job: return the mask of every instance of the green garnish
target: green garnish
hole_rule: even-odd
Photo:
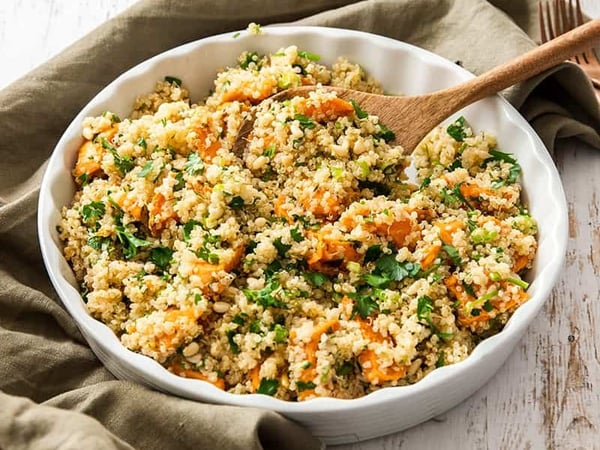
[[[152,245],[150,241],[143,239],[137,237],[126,228],[122,225],[116,225],[116,234],[118,241],[122,244],[123,248],[123,254],[126,259],[130,259],[136,256],[139,248],[143,248]]]
[[[301,126],[308,129],[312,129],[316,127],[316,124],[311,119],[304,115],[300,114],[296,114],[294,117],[294,120],[298,120]]]
[[[290,229],[290,235],[292,239],[296,242],[300,242],[304,240],[304,236],[303,235],[298,228],[299,227],[295,227]]]
[[[497,289],[490,292],[480,297],[475,300],[465,303],[465,307],[467,314],[471,314],[472,316],[476,316],[480,314],[480,311],[474,314],[474,311],[484,305],[484,304],[498,295],[499,291]]]
[[[336,367],[336,374],[339,376],[345,376],[350,374],[353,373],[354,369],[354,365],[350,362],[349,361],[345,361],[340,365]]]
[[[286,308],[286,304],[276,298],[275,294],[283,291],[278,281],[273,278],[263,289],[257,290],[243,289],[242,291],[248,300],[255,302],[265,308],[271,307],[280,308]]]
[[[188,160],[185,165],[185,169],[188,174],[195,175],[202,174],[205,168],[204,163],[200,156],[195,151],[188,156]]]
[[[383,124],[379,122],[380,131],[373,136],[380,139],[382,139],[387,143],[394,141],[396,138],[395,133],[393,132]]]
[[[355,100],[351,99],[350,102],[352,105],[354,109],[356,116],[360,119],[364,119],[368,117],[368,113],[366,111],[362,110],[358,104]]]
[[[442,245],[442,250],[448,255],[452,262],[455,266],[459,266],[462,264],[462,260],[457,249],[454,247],[450,245]]]
[[[264,150],[263,155],[268,157],[272,159],[276,151],[276,147],[277,148],[275,144],[272,144]]]
[[[257,394],[262,394],[272,396],[277,392],[279,385],[279,381],[276,379],[272,379],[262,378],[259,386],[257,390]]]
[[[314,285],[314,286],[319,287],[323,286],[325,282],[329,281],[329,277],[326,275],[322,273],[318,272],[305,272],[303,275],[305,279],[306,279]]]
[[[183,172],[177,172],[176,176],[175,174],[175,179],[177,182],[173,187],[173,191],[176,192],[184,188],[185,186],[185,181],[183,178]]]
[[[105,213],[105,206],[103,202],[94,201],[83,206],[81,210],[81,215],[85,223],[89,223],[93,219],[100,219]]]
[[[237,210],[241,209],[244,205],[244,201],[242,197],[238,196],[234,196],[230,202],[229,205],[232,209]]]
[[[428,296],[422,296],[418,298],[417,309],[417,317],[419,321],[423,321],[427,323],[427,324],[431,324],[431,311],[433,311],[433,300]]]
[[[183,228],[184,240],[188,242],[191,237],[191,233],[194,227],[202,224],[194,220],[190,220],[183,225]]]
[[[141,147],[145,150],[147,149],[147,144],[144,138],[142,137],[141,136],[135,144]]]
[[[379,306],[377,302],[369,295],[362,294],[356,293],[351,293],[347,295],[355,301],[354,311],[358,313],[361,317],[361,318],[365,319],[370,316],[374,312],[379,311]]]
[[[306,390],[313,389],[316,387],[314,383],[312,382],[308,382],[298,381],[296,382],[297,390],[298,392],[302,392]]]
[[[376,261],[382,254],[381,246],[380,244],[376,244],[369,247],[368,248],[365,254],[364,261],[365,264],[371,262]]]
[[[260,62],[260,58],[258,54],[258,53],[253,51],[254,52],[247,52],[243,55],[243,59],[240,60],[240,68],[247,70],[251,63],[255,63],[256,69],[257,70],[259,70],[261,66]]]
[[[134,162],[132,160],[129,156],[120,156],[115,147],[111,144],[102,136],[101,141],[102,147],[110,151],[113,157],[115,165],[123,175],[132,170],[134,166]]]
[[[158,247],[152,249],[150,255],[150,259],[157,267],[163,271],[166,271],[172,260],[173,250],[167,247]]]
[[[277,251],[279,258],[285,258],[287,254],[287,252],[292,246],[293,245],[283,243],[281,237],[279,237],[274,240],[273,244],[275,247]]]
[[[446,131],[453,139],[461,143],[467,136],[465,128],[466,124],[466,119],[461,115],[457,120],[447,127]]]
[[[238,344],[234,341],[234,336],[238,334],[235,330],[229,330],[226,332],[226,336],[231,349],[232,353],[236,354],[240,353],[240,349]]]
[[[179,86],[177,87],[181,87],[182,83],[181,79],[171,76],[165,76],[163,81]]]

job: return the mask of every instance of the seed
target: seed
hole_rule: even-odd
[[[183,354],[186,358],[194,355],[198,353],[200,349],[199,344],[195,342],[192,342],[183,349]]]
[[[218,301],[213,304],[213,310],[217,313],[222,314],[227,312],[230,308],[230,304],[226,302],[220,301]]]

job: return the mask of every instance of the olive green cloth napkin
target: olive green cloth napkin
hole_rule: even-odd
[[[317,449],[321,444],[301,427],[271,411],[202,404],[159,393],[135,384],[115,380],[93,355],[54,292],[41,261],[36,232],[36,203],[45,163],[62,132],[87,101],[120,73],[149,57],[178,45],[217,33],[241,29],[252,21],[264,24],[288,22],[359,29],[410,42],[457,61],[476,74],[535,46],[537,21],[534,0],[411,0],[354,2],[343,0],[263,0],[239,2],[234,0],[144,0],[91,33],[58,56],[0,92],[0,449],[253,449],[268,448]],[[506,92],[506,97],[525,114],[551,151],[557,138],[576,136],[600,149],[600,112],[586,77],[574,65],[566,64]]]

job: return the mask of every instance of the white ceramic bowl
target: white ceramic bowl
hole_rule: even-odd
[[[323,63],[331,64],[340,54],[360,64],[383,85],[386,91],[419,94],[450,86],[473,76],[468,72],[449,61],[419,48],[387,38],[354,31],[313,27],[266,27],[263,35],[250,35],[243,31],[237,39],[230,33],[200,40],[163,53],[127,71],[104,89],[79,113],[61,138],[49,162],[41,187],[38,222],[40,244],[45,264],[57,292],[95,353],[116,377],[142,383],[163,391],[206,402],[259,407],[277,411],[307,426],[314,434],[330,444],[362,440],[405,429],[441,413],[462,401],[482,386],[502,365],[547,298],[563,263],[567,239],[567,212],[565,198],[556,168],[539,138],[517,111],[499,96],[483,100],[461,111],[476,129],[496,133],[501,150],[515,154],[523,170],[523,185],[530,212],[539,221],[539,247],[534,267],[529,274],[531,299],[516,311],[502,332],[482,342],[464,362],[435,370],[419,382],[411,386],[382,389],[364,397],[351,400],[321,398],[299,403],[287,402],[263,395],[238,395],[226,393],[203,381],[177,377],[149,358],[126,349],[106,326],[88,315],[71,270],[64,257],[56,229],[62,207],[70,203],[75,187],[70,175],[81,140],[82,119],[109,110],[126,117],[137,95],[152,91],[156,81],[169,74],[183,79],[195,100],[207,95],[218,68],[235,64],[237,56],[245,49],[267,53],[292,44],[321,55]]]

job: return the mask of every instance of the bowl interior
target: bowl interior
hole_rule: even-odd
[[[189,89],[194,101],[204,98],[212,87],[217,69],[236,64],[237,57],[243,50],[254,50],[260,53],[273,52],[290,44],[322,56],[321,62],[330,65],[340,55],[360,64],[391,93],[419,94],[454,85],[473,76],[449,61],[418,48],[386,38],[353,31],[311,27],[266,27],[264,35],[249,35],[244,32],[237,39],[230,33],[187,44],[157,56],[128,71],[100,92],[76,117],[59,142],[51,158],[41,186],[38,225],[41,248],[49,275],[63,302],[94,349],[113,372],[120,376],[141,381],[161,389],[192,398],[212,402],[264,407],[301,418],[305,415],[344,410],[355,410],[368,405],[396,401],[430,392],[442,392],[446,384],[496,357],[498,348],[512,347],[541,307],[557,277],[566,250],[566,203],[557,171],[540,140],[526,122],[508,103],[498,96],[479,101],[455,115],[464,115],[475,129],[489,131],[497,135],[500,149],[516,156],[523,169],[523,185],[530,212],[539,221],[539,248],[534,268],[529,275],[531,300],[517,311],[501,333],[481,343],[465,362],[435,370],[415,385],[397,388],[385,388],[360,399],[346,400],[323,398],[300,403],[287,402],[262,395],[236,395],[223,392],[205,382],[176,377],[153,360],[125,349],[108,328],[88,315],[77,288],[73,274],[62,254],[61,246],[56,230],[62,207],[70,203],[75,189],[70,176],[79,144],[82,118],[109,110],[122,117],[129,115],[133,102],[138,95],[152,90],[156,82],[168,75],[181,78]]]

